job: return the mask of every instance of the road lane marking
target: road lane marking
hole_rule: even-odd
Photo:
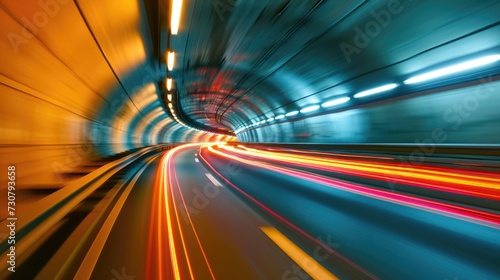
[[[195,161],[198,162],[199,162],[198,158],[195,158]]]
[[[259,228],[279,247],[295,262],[307,273],[314,279],[330,280],[338,280],[338,278],[332,274],[325,268],[318,263],[315,259],[311,257],[290,240],[286,237],[283,234],[273,227],[268,226]]]
[[[214,185],[218,187],[222,187],[222,184],[215,179],[210,173],[205,173],[205,174],[208,178]]]
[[[354,270],[362,274],[364,274],[357,278],[364,279],[379,279],[377,277],[366,270],[346,257],[335,251],[327,245],[321,242],[316,238],[312,236],[283,217],[241,189],[231,182],[226,178],[220,174],[210,162],[200,153],[200,159],[213,174],[217,174],[221,180],[225,183],[225,186],[232,188],[246,197],[265,211],[279,220],[297,232],[321,247],[329,253],[333,255]],[[216,153],[215,150],[211,150],[210,145],[204,148]],[[242,159],[235,159],[238,161],[242,161]]]

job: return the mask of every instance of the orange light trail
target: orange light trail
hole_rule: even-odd
[[[150,224],[149,225],[149,237],[147,259],[148,268],[146,271],[146,279],[151,279],[155,278],[162,279],[164,278],[164,263],[165,249],[163,244],[164,216],[164,208],[162,196],[163,188],[158,187],[153,189],[153,201]],[[160,167],[156,175],[155,182],[155,186],[161,186],[161,182],[163,181],[163,173]],[[154,276],[153,271],[157,271]],[[162,158],[163,161],[164,156]]]
[[[322,157],[291,154],[265,151],[248,148],[244,150],[223,146],[222,148],[233,153],[248,157],[257,158],[275,161],[297,166],[347,174],[380,180],[390,180],[391,182],[404,184],[437,190],[491,199],[500,200],[500,176],[494,173],[480,172],[475,172],[474,175],[462,174],[457,170],[449,168],[435,168],[424,166],[417,168],[405,166],[398,166],[393,163],[382,163],[363,161],[330,159]]]
[[[168,236],[172,267],[174,272],[174,276],[176,280],[181,280],[180,273],[178,263],[177,252],[174,239],[172,222],[171,217],[169,200],[168,191],[168,181],[166,177],[165,171],[167,170],[167,165],[169,161],[172,157],[175,152],[178,148],[174,148],[167,153],[162,159],[161,164],[161,181],[163,188],[161,188],[164,200],[165,210],[167,222]]]
[[[206,264],[212,279],[215,279],[214,275],[205,252],[202,245],[199,237],[193,223],[183,196],[177,176],[177,175],[173,169],[172,168],[171,174],[173,174],[174,179],[180,195],[183,206],[185,210],[186,215],[188,218],[189,222],[194,234],[198,244],[201,252]]]
[[[296,177],[323,185],[357,194],[406,206],[460,219],[496,228],[500,227],[500,215],[465,207],[439,202],[433,200],[425,199],[378,189],[371,188],[356,184],[342,181],[311,173],[273,165],[267,163],[244,159],[239,157],[215,150],[213,146],[209,146],[208,151],[219,156],[241,162],[248,165],[263,168],[289,176]]]
[[[274,151],[288,151],[291,153],[301,154],[305,154],[312,155],[310,154],[329,156],[329,157],[334,156],[340,157],[357,158],[382,159],[380,160],[394,160],[394,158],[392,157],[383,156],[365,155],[346,154],[329,152],[309,151],[305,151],[288,149],[280,148],[268,148],[265,150]],[[239,147],[249,150],[255,150],[257,149],[248,148],[242,145],[236,145]]]
[[[180,233],[180,237],[182,245],[187,262],[188,269],[192,280],[194,277],[192,269],[187,250],[184,238],[184,233],[183,233],[177,209],[177,205],[175,201],[173,189],[174,188],[170,187],[170,192],[172,199],[172,203],[174,210],[177,222],[177,225]],[[173,161],[169,161],[168,164],[170,168],[169,170],[172,170],[168,173],[170,174],[175,174],[174,172],[171,168],[171,162]],[[169,177],[170,181],[169,185],[172,186],[172,180],[170,175]]]
[[[183,231],[180,222],[180,216],[177,209],[177,205],[174,194],[174,186],[178,189],[183,206],[186,210],[190,223],[199,246],[206,263],[212,279],[215,279],[207,258],[188,212],[177,177],[174,164],[175,155],[182,150],[208,144],[203,143],[199,144],[186,144],[175,148],[169,151],[161,158],[159,171],[157,175],[156,186],[154,193],[155,205],[157,208],[156,219],[157,217],[157,240],[158,244],[157,253],[158,264],[157,271],[159,279],[165,279],[163,266],[165,253],[163,248],[164,246],[162,240],[165,221],[166,223],[171,265],[175,280],[184,279],[180,265],[181,252],[177,247],[177,242],[174,230],[178,230],[180,241],[189,273],[191,279],[195,279],[194,274],[189,257]],[[150,240],[148,251],[148,260],[151,260],[149,256],[152,255],[153,245]],[[150,232],[153,232],[154,223],[150,222]],[[151,276],[148,271],[147,280]]]
[[[268,152],[260,150],[247,148],[247,150],[252,151],[252,153],[246,153],[258,157],[268,156],[274,159],[279,159],[289,162],[287,161],[295,160],[307,162],[317,162],[322,165],[327,164],[335,166],[342,166],[346,165],[361,166],[371,167],[394,171],[400,171],[401,166],[388,165],[384,166],[372,163],[356,161],[343,160],[343,161],[310,156],[300,156],[286,153]],[[414,168],[405,166],[405,170],[417,173],[437,175],[447,176],[460,178],[481,180],[488,181],[492,181],[498,184],[493,185],[484,185],[485,187],[500,188],[500,181],[498,180],[499,176],[496,174],[492,174],[495,178],[457,174],[452,172],[435,171],[429,168],[425,169],[421,168]],[[370,169],[366,169],[366,171],[370,171]],[[443,167],[442,170],[446,170]]]
[[[256,199],[238,187],[226,178],[213,167],[203,155],[201,152],[201,150],[206,149],[210,151],[214,151],[212,146],[202,146],[199,153],[199,157],[208,167],[212,171],[228,185],[249,199],[264,210],[305,237],[317,244],[330,253],[336,256],[340,260],[341,260],[353,268],[358,272],[364,274],[365,278],[367,277],[370,279],[378,279],[378,278],[366,270],[349,259],[345,257],[336,251],[326,244],[322,242],[280,215],[261,202]],[[217,153],[221,153],[216,151],[215,151]],[[223,155],[225,157],[227,156]],[[246,161],[242,160],[244,162]]]

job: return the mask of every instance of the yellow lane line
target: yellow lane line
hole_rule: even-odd
[[[294,261],[307,273],[314,279],[328,280],[330,279],[334,280],[338,280],[338,278],[332,274],[325,268],[319,264],[316,260],[311,257],[290,240],[286,237],[283,234],[273,227],[261,227],[260,229],[279,247]]]

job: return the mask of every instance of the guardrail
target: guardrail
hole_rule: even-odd
[[[16,232],[16,236],[15,253],[17,258],[29,249],[45,234],[76,206],[91,194],[105,182],[119,171],[136,160],[148,154],[170,149],[173,145],[157,145],[144,148],[134,153],[109,163],[86,175],[72,182],[66,186],[42,199],[30,206],[29,209],[17,209]],[[6,253],[12,244],[8,244],[8,235],[0,240],[0,271],[6,271],[8,266],[8,257]],[[5,220],[0,223],[0,227],[6,228],[11,221]]]

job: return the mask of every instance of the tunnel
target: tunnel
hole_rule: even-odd
[[[273,0],[0,0],[0,150],[1,156],[0,279],[295,279],[500,279],[500,0]]]

